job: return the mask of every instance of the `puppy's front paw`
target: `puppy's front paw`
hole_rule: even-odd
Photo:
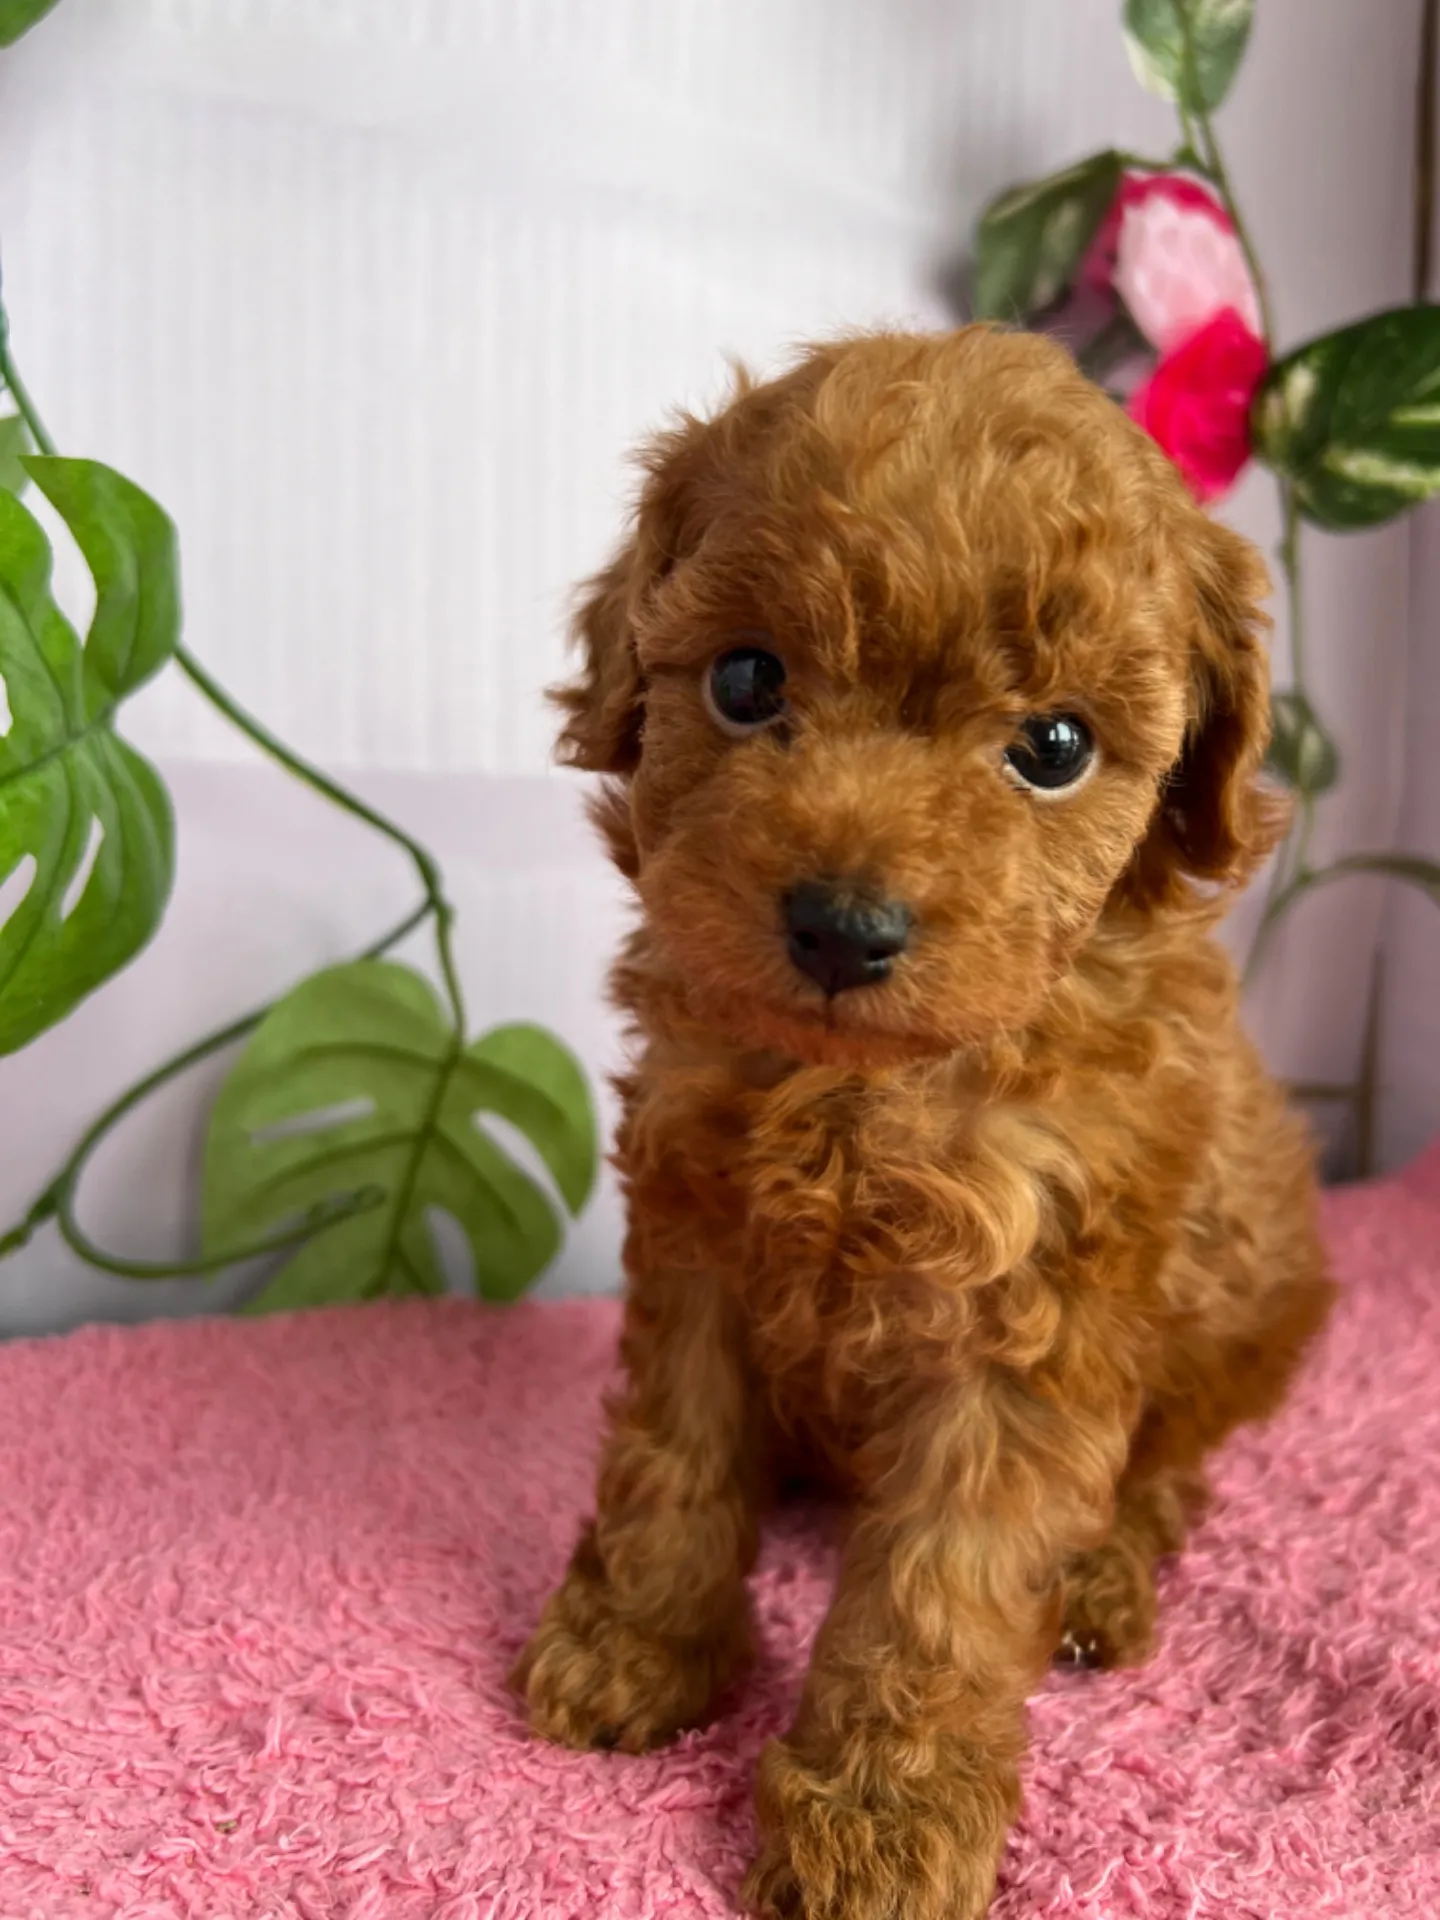
[[[526,1701],[531,1726],[544,1737],[568,1746],[618,1748],[634,1754],[660,1744],[704,1718],[715,1696],[740,1668],[749,1650],[748,1623],[742,1614],[704,1641],[676,1641],[648,1632],[622,1616],[604,1583],[572,1567],[560,1589],[549,1600],[535,1633],[512,1673],[511,1684]]]
[[[1154,1643],[1157,1606],[1152,1569],[1139,1553],[1117,1542],[1108,1542],[1075,1558],[1065,1572],[1062,1640],[1056,1655],[1057,1664],[1107,1668],[1141,1665],[1150,1657]]]
[[[781,1920],[980,1920],[989,1907],[999,1857],[1015,1802],[1013,1777],[1002,1773],[965,1779],[932,1776],[887,1778],[876,1768],[863,1797],[850,1783],[806,1765],[785,1742],[773,1742],[762,1755],[757,1790],[764,1844],[742,1890],[742,1904],[755,1913]]]

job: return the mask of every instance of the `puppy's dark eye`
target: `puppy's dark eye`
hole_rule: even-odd
[[[727,650],[713,661],[704,680],[705,703],[712,717],[725,732],[742,736],[772,725],[786,714],[787,704],[784,692],[787,671],[776,653],[755,645],[744,645]]]
[[[1074,786],[1092,766],[1096,752],[1093,738],[1085,723],[1072,714],[1034,716],[1023,723],[1018,735],[1004,756],[1008,767],[1026,785],[1041,792],[1055,793]]]

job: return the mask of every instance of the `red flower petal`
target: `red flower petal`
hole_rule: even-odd
[[[1131,397],[1127,410],[1173,460],[1199,501],[1210,502],[1229,491],[1251,455],[1249,412],[1267,365],[1266,347],[1233,308],[1226,308],[1161,359],[1151,377]]]

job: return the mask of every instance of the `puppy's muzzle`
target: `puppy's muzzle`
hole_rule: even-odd
[[[830,996],[852,988],[883,983],[891,975],[896,958],[906,949],[913,921],[911,911],[901,902],[877,899],[836,882],[812,881],[800,884],[784,897],[784,912],[789,954],[795,966]]]

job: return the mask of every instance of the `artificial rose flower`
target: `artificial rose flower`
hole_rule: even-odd
[[[1160,359],[1152,376],[1132,396],[1126,409],[1176,464],[1198,500],[1211,502],[1230,490],[1251,454],[1249,411],[1267,365],[1266,346],[1243,312],[1228,306]]]
[[[1208,188],[1189,175],[1148,171],[1123,175],[1118,190],[1091,242],[1080,275],[1095,286],[1108,290],[1113,284],[1122,219],[1128,209],[1141,206],[1152,197],[1163,197],[1183,210],[1216,214],[1224,221],[1224,211]]]
[[[1225,209],[1207,187],[1183,174],[1127,174],[1087,256],[1081,276],[1092,285],[1108,286],[1118,295],[1143,336],[1164,355],[1226,308],[1235,310],[1253,335],[1262,332],[1258,300],[1239,239]]]

